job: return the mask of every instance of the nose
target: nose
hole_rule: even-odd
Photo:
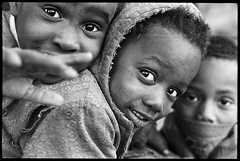
[[[153,111],[157,113],[159,113],[159,115],[164,116],[168,114],[174,110],[170,107],[172,106],[166,102],[166,97],[164,93],[160,91],[156,91],[154,92],[152,91],[141,100],[143,100],[143,104],[148,108],[149,108]]]
[[[205,102],[201,104],[201,106],[197,109],[199,109],[196,114],[196,118],[198,121],[202,121],[210,123],[214,123],[216,120],[214,114],[214,103],[210,100],[206,100]]]
[[[61,31],[57,34],[56,35],[53,40],[54,44],[61,50],[65,52],[75,52],[80,51],[80,40],[79,33],[78,29],[73,26],[64,26]]]

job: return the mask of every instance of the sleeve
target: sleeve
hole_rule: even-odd
[[[209,158],[210,159],[237,159],[238,156],[237,151],[238,153],[237,142],[237,125],[236,123],[230,131],[227,137],[223,139],[215,149],[210,153]]]
[[[105,108],[89,103],[87,104],[78,105],[70,104],[59,108],[57,107],[49,113],[31,136],[32,137],[22,137],[27,140],[22,139],[23,144],[21,144],[23,151],[23,158],[81,158],[116,158],[116,147],[114,146],[115,128],[109,115]]]
[[[166,118],[162,128],[160,132],[161,132],[166,139],[167,142],[170,149],[175,153],[183,158],[188,159],[193,159],[194,157],[194,155],[193,154],[185,143],[181,133],[180,134],[180,130],[175,123],[174,118],[173,112],[172,114],[169,114]]]

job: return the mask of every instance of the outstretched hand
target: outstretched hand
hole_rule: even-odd
[[[77,70],[73,68],[73,66],[77,66],[79,71],[80,70],[85,69],[92,61],[93,57],[91,53],[80,53],[68,54],[60,55],[52,52],[50,53],[51,55],[33,50],[28,49],[12,48],[7,48],[3,47],[3,65],[6,67],[11,68],[15,70],[19,70],[31,73],[35,73],[39,72],[53,75],[61,77],[65,79],[70,79],[78,76]]]
[[[44,54],[34,50],[28,50],[16,48],[7,48],[3,47],[3,75],[4,73],[3,82],[3,95],[11,98],[20,99],[24,99],[40,103],[54,105],[60,105],[64,102],[63,97],[56,93],[52,91],[47,91],[33,85],[30,79],[25,78],[20,75],[19,77],[6,77],[8,71],[14,71],[16,74],[21,73],[40,73],[43,75],[52,75],[64,79],[70,79],[74,78],[78,76],[78,74],[76,70],[73,66],[77,67],[79,71],[86,68],[92,61],[92,57],[91,53],[80,53],[64,55],[50,55]]]

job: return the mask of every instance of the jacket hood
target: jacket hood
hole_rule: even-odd
[[[91,70],[95,75],[102,91],[111,107],[114,111],[122,115],[120,111],[116,106],[113,101],[110,94],[109,85],[109,81],[110,77],[109,74],[112,67],[114,57],[117,55],[116,50],[120,47],[120,43],[124,40],[126,35],[131,32],[131,29],[139,22],[143,21],[148,18],[154,15],[159,13],[163,13],[169,10],[173,10],[178,8],[182,8],[187,11],[187,13],[191,14],[198,19],[203,19],[203,18],[200,12],[197,8],[193,3],[126,3],[121,12],[117,16],[114,20],[109,29],[108,34],[106,37],[104,46],[102,51],[101,56]]]

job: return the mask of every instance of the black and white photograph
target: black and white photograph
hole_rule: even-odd
[[[238,159],[238,87],[238,3],[167,2],[155,1],[147,2],[84,2],[78,1],[60,2],[20,2],[7,2],[1,2],[2,12],[2,152],[1,159],[17,158],[88,159]]]

